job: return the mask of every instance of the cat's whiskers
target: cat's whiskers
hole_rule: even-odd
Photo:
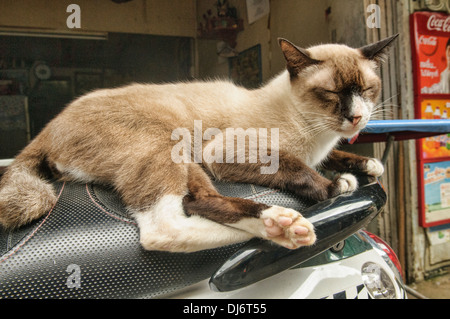
[[[308,126],[304,128],[304,133],[307,133],[311,135],[318,135],[324,132],[328,132],[333,129],[332,128],[333,124],[336,122],[326,118],[322,118],[320,119],[314,119],[314,120],[310,122]]]
[[[381,107],[378,108],[373,110],[371,114],[371,119],[378,119],[380,120],[388,118],[395,118],[395,113],[393,109],[396,108],[398,108],[398,105],[390,104],[392,105],[384,105],[383,108]],[[390,108],[385,108],[386,106]]]
[[[324,121],[326,121],[326,123],[335,124],[337,123],[337,119],[331,116],[330,116],[315,112],[307,111],[302,111],[302,114],[308,114],[315,115],[309,118],[308,119],[308,123],[313,123],[324,124]]]
[[[393,103],[385,104],[389,101],[397,97],[400,94],[396,94],[375,105],[371,113],[371,119],[381,120],[386,119],[386,115],[390,116],[390,118],[394,118],[395,116],[394,107],[396,110],[399,106]]]

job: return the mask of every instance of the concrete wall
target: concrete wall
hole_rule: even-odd
[[[328,5],[326,0],[317,0],[313,1],[307,0],[271,0],[271,49],[273,54],[273,58],[271,62],[271,76],[285,68],[285,61],[279,48],[277,37],[285,38],[302,47],[306,47],[330,41],[328,29],[328,23],[325,17],[325,11]]]

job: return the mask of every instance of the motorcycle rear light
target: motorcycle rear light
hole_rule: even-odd
[[[384,251],[397,269],[399,273],[402,277],[403,280],[405,278],[404,277],[401,265],[395,253],[391,247],[384,241],[379,237],[367,231],[364,231],[379,247],[381,249]]]

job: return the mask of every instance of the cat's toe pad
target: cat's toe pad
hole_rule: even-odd
[[[301,246],[311,245],[315,242],[316,238],[313,225],[307,220],[301,216],[301,214],[294,210],[277,206],[273,206],[262,212],[262,217],[265,229],[264,237],[265,237],[284,247],[291,249],[295,249]]]
[[[377,159],[373,158],[367,161],[366,168],[367,174],[372,176],[377,177],[381,176],[384,172],[384,168],[383,164]]]
[[[343,174],[337,179],[336,183],[339,193],[343,193],[350,192],[356,190],[358,183],[356,177],[350,174]]]

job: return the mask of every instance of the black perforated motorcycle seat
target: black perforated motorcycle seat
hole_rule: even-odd
[[[60,198],[54,208],[43,217],[28,225],[13,231],[0,228],[0,298],[151,298],[160,297],[208,278],[244,243],[192,253],[171,253],[145,250],[140,246],[138,228],[134,221],[127,213],[118,196],[110,190],[102,186],[70,183],[54,183]],[[247,198],[270,205],[278,205],[300,210],[312,205],[291,194],[258,186],[243,184],[232,184],[217,182],[216,187],[223,195],[237,197]]]

